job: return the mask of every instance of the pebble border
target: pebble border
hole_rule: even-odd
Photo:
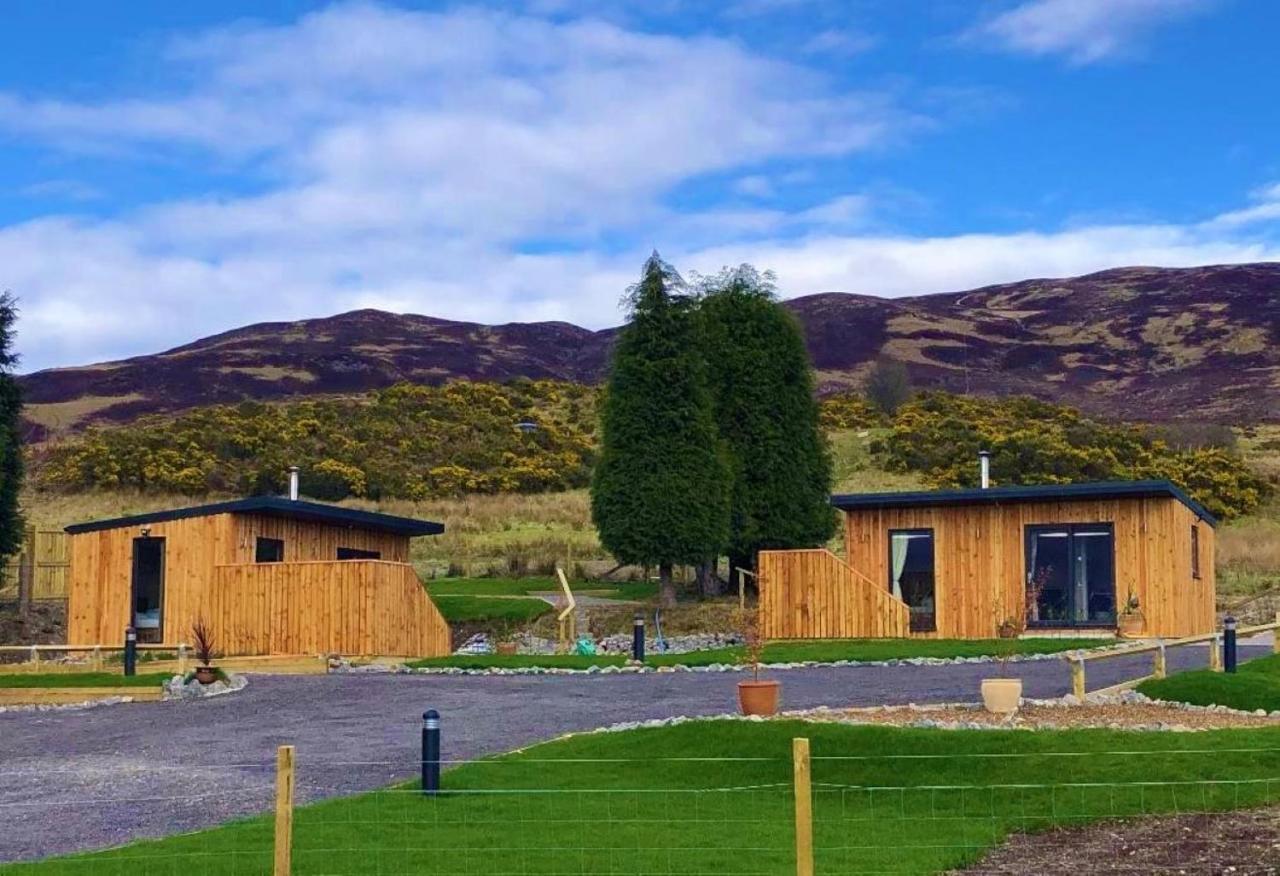
[[[450,667],[410,667],[406,664],[391,665],[379,664],[353,665],[346,659],[330,664],[330,672],[349,673],[390,673],[436,675],[559,675],[638,674],[688,672],[744,672],[753,670],[749,664],[710,664],[703,666],[656,666],[627,664],[620,666],[595,666],[583,669],[559,667],[498,667],[476,668]],[[922,657],[869,661],[847,660],[762,663],[760,669],[779,670],[842,667],[936,666],[998,663],[1002,658],[991,656],[946,658]],[[1015,655],[1007,659],[1009,663],[1037,662],[1062,659],[1076,651],[1062,651],[1053,653]],[[1096,651],[1122,650],[1124,646],[1109,646]],[[495,655],[452,655],[457,657]]]

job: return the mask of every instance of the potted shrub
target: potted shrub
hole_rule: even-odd
[[[776,714],[778,709],[780,682],[773,680],[760,680],[759,672],[764,644],[760,629],[758,609],[742,610],[740,627],[747,659],[752,668],[753,674],[752,680],[738,682],[738,697],[742,714],[769,716]]]
[[[197,666],[194,673],[197,681],[203,685],[211,684],[218,679],[218,671],[213,663],[219,655],[216,650],[216,641],[211,627],[201,618],[197,618],[192,627],[193,648]]]
[[[1121,609],[1118,620],[1118,632],[1121,637],[1132,638],[1141,637],[1145,631],[1145,621],[1137,595],[1130,589],[1126,600]]]
[[[997,628],[998,637],[997,652],[998,677],[985,679],[981,683],[981,691],[984,707],[990,712],[997,714],[1011,714],[1017,711],[1020,705],[1022,690],[1022,679],[1008,677],[1008,663],[1016,649],[1016,644],[1019,637],[1025,629],[1025,624],[1020,617],[1007,617],[1000,622]]]

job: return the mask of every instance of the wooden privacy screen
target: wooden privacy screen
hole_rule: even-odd
[[[17,599],[18,593],[19,571],[27,553],[31,553],[33,574],[32,600],[54,600],[67,598],[70,560],[69,537],[60,530],[28,530],[25,536],[21,552],[11,557],[0,574],[0,599]]]
[[[406,564],[371,560],[347,560],[225,565],[216,566],[210,596],[210,621],[222,651],[228,654],[322,654],[418,656],[443,656],[450,653],[450,630],[411,567]]]
[[[825,549],[786,551],[761,551],[758,557],[761,632],[766,639],[904,637],[909,635],[909,609],[905,603],[860,575],[838,557]]]

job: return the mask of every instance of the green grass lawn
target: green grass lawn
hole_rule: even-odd
[[[925,874],[968,864],[1013,831],[1076,825],[1101,818],[1236,808],[1280,801],[1280,766],[1280,729],[1178,734],[1101,731],[941,731],[775,721],[763,723],[705,721],[672,727],[573,737],[446,771],[443,795],[426,799],[409,785],[298,808],[294,822],[293,873],[413,873],[449,875],[627,873],[733,876],[794,873],[791,740],[799,735],[811,739],[817,873]],[[0,868],[3,874],[254,873],[271,871],[272,820],[266,815],[202,831],[91,854]],[[307,754],[299,753],[300,776],[307,771]],[[402,772],[412,776],[416,765],[407,758]]]
[[[444,595],[508,596],[525,596],[531,593],[560,592],[560,585],[557,579],[549,577],[526,577],[522,578],[441,578],[429,580],[426,585],[432,597]],[[587,593],[604,598],[641,601],[649,599],[656,595],[656,584],[652,582],[617,582],[583,581],[570,583],[571,589],[577,594]]]
[[[475,621],[529,622],[555,610],[552,605],[540,599],[521,597],[499,597],[456,595],[433,595],[432,599],[447,622]]]
[[[83,673],[40,673],[0,674],[0,688],[17,688],[116,687],[147,687],[160,685],[172,676],[168,673],[151,673],[126,676],[118,673],[100,672],[87,672]]]
[[[1154,698],[1200,705],[1220,705],[1243,710],[1263,709],[1269,712],[1280,710],[1280,654],[1239,663],[1237,673],[1230,674],[1201,670],[1183,672],[1161,679],[1143,682],[1137,689],[1142,693]]]
[[[778,642],[767,644],[762,655],[764,663],[815,662],[833,662],[841,660],[871,661],[923,657],[947,658],[996,655],[1000,646],[1011,644],[1002,640],[854,639]],[[413,667],[504,668],[554,667],[584,669],[594,666],[621,665],[626,662],[624,655],[604,655],[593,657],[581,657],[565,655],[456,655],[418,661],[408,664]],[[645,663],[651,666],[702,666],[739,663],[745,661],[745,653],[741,646],[676,654],[648,653]],[[1012,643],[1017,654],[1052,653],[1111,644],[1110,640],[1086,639],[1025,639]]]

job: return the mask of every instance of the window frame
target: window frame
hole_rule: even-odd
[[[1193,580],[1202,580],[1201,567],[1200,537],[1199,520],[1191,524],[1190,546],[1191,552],[1191,576]]]
[[[284,562],[285,546],[285,539],[263,536],[255,536],[254,559],[254,564],[263,564]],[[276,558],[262,559],[264,546],[272,548]]]
[[[916,612],[912,612],[912,632],[936,632],[938,621],[937,602],[938,580],[937,553],[937,537],[934,527],[898,527],[888,529],[886,538],[887,582],[887,590],[892,596],[894,583],[893,576],[893,545],[894,535],[928,537],[930,548],[930,571],[932,579],[932,597],[933,601],[932,624],[929,628],[916,629],[914,624]]]
[[[340,561],[361,560],[382,560],[381,551],[341,546],[336,547],[336,559]],[[344,551],[349,555],[343,556]]]

